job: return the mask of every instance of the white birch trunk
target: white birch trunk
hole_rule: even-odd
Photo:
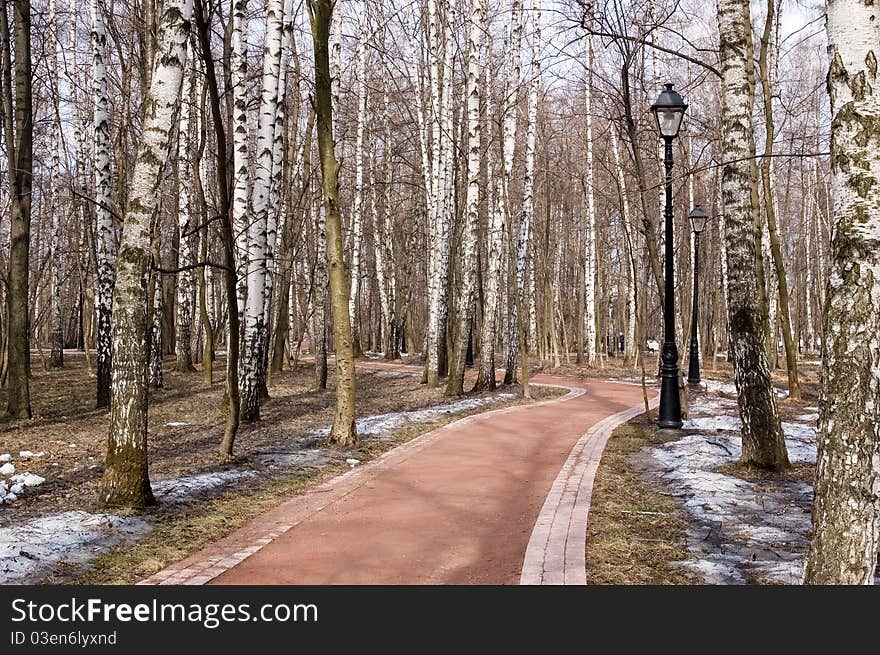
[[[586,205],[584,252],[584,280],[585,310],[584,340],[586,360],[588,367],[596,366],[597,315],[596,310],[596,216],[594,190],[593,125],[592,110],[592,70],[593,66],[592,39],[588,32],[585,57],[586,71],[584,107],[586,124],[586,181],[585,185]]]
[[[50,192],[52,297],[50,323],[51,345],[50,365],[54,368],[63,366],[63,337],[62,314],[64,259],[62,255],[62,235],[61,212],[58,201],[57,187],[53,186]],[[60,160],[63,155],[61,137],[60,114],[60,94],[59,71],[63,69],[64,63],[59,46],[58,23],[56,8],[56,0],[49,0],[49,67],[51,91],[52,95],[50,139],[50,180],[54,181],[59,180]]]
[[[235,235],[238,270],[237,304],[240,317],[244,315],[247,294],[248,250],[248,207],[250,172],[248,153],[248,115],[246,86],[247,68],[248,0],[233,0],[233,25],[231,39],[231,74],[233,105],[232,127],[233,153],[233,179],[232,224]]]
[[[357,299],[360,282],[360,253],[362,237],[364,182],[363,160],[364,156],[364,135],[367,107],[367,53],[368,21],[366,0],[358,0],[358,43],[357,58],[358,102],[355,155],[355,183],[351,230],[352,236],[351,277],[348,304],[355,352],[359,352],[359,339],[356,316]]]
[[[169,139],[186,63],[186,50],[193,4],[191,0],[166,0],[159,25],[156,56],[153,66],[141,138],[131,182],[130,193],[122,230],[116,283],[114,291],[113,352],[113,371],[106,465],[99,492],[100,499],[107,504],[147,504],[153,501],[147,469],[147,418],[148,400],[144,341],[148,335],[146,317],[148,268],[150,257],[152,219],[157,207],[163,162],[169,157]]]
[[[742,463],[783,470],[789,464],[767,360],[762,314],[756,294],[755,249],[755,221],[752,211],[750,157],[753,136],[746,61],[748,5],[744,0],[717,0],[722,69],[722,126],[723,150],[722,194],[725,214],[728,269],[728,309],[739,410],[742,423]]]
[[[459,395],[463,393],[463,385],[467,345],[473,316],[476,284],[477,245],[479,222],[481,155],[480,94],[481,69],[480,65],[486,9],[485,0],[470,0],[468,27],[467,72],[466,99],[467,105],[467,167],[466,172],[467,186],[465,204],[464,224],[462,234],[459,284],[456,299],[456,315],[457,325],[453,335],[454,341],[449,363],[449,377],[446,391],[447,395]]]
[[[192,235],[188,234],[199,221],[198,213],[193,211],[191,181],[192,176],[190,119],[191,107],[194,101],[193,88],[193,79],[198,70],[193,66],[183,77],[180,108],[177,162],[178,168],[178,212],[179,248],[178,267],[184,268],[195,263],[192,246]],[[177,370],[181,372],[193,372],[192,355],[193,293],[195,283],[194,270],[182,270],[178,273],[177,288],[176,346]]]
[[[496,178],[492,130],[495,114],[492,92],[492,42],[488,38],[485,71],[485,85],[487,97],[487,142],[489,146],[487,152],[487,175],[486,186],[488,195],[487,264],[484,276],[485,293],[483,319],[480,336],[480,345],[481,359],[476,390],[492,389],[496,388],[495,375],[495,348],[498,322],[499,290],[502,267],[504,263],[503,252],[505,229],[504,205],[498,198],[504,192],[502,187],[496,192],[494,187],[495,183],[502,185],[503,173]]]
[[[499,189],[497,201],[507,226],[510,252],[514,253],[513,227],[509,193],[513,169],[517,128],[517,99],[520,86],[520,74],[522,55],[522,17],[523,9],[522,0],[511,0],[509,22],[507,32],[508,39],[505,49],[509,58],[503,98],[502,170],[499,179]],[[504,382],[507,384],[515,382],[519,345],[516,303],[511,300],[510,265],[509,261],[503,263],[506,281],[504,289],[508,308],[506,338],[506,368]]]
[[[241,388],[242,420],[254,421],[259,419],[261,385],[264,356],[262,345],[267,343],[265,314],[268,267],[267,263],[269,219],[270,209],[268,205],[273,165],[273,153],[279,84],[283,22],[283,0],[269,0],[267,7],[266,31],[263,52],[263,67],[256,149],[255,172],[248,221],[248,257],[247,296],[245,304],[244,363]]]
[[[534,177],[538,100],[541,72],[539,55],[540,33],[540,0],[533,0],[533,29],[531,49],[530,83],[529,87],[525,159],[525,169],[523,187],[523,200],[517,249],[516,288],[519,294],[522,310],[527,310],[529,315],[530,349],[534,349],[534,335],[535,329],[532,323],[534,310],[534,294],[531,283],[529,289],[525,288],[527,265],[531,271],[530,280],[534,280],[534,270],[529,261],[529,243],[534,212]]]
[[[877,67],[880,32],[876,3],[871,0],[829,0],[826,6],[830,65],[828,80],[832,119],[831,152],[833,217],[832,259],[824,317],[827,328],[824,338],[816,485],[813,509],[813,537],[805,568],[805,582],[820,584],[872,584],[875,575],[880,527],[880,368],[877,363],[880,356],[880,126],[880,81]]]
[[[445,106],[440,76],[441,34],[438,23],[438,9],[437,0],[428,0],[428,40],[429,78],[431,101],[431,151],[432,157],[429,211],[428,220],[428,323],[426,327],[425,363],[426,369],[426,382],[430,388],[438,385],[438,374],[440,339],[445,339],[445,334],[440,334],[441,298],[445,290],[445,278],[442,274],[444,242],[442,225],[445,211],[445,199],[442,195],[444,151],[443,143]],[[447,85],[452,81],[447,79]]]
[[[94,110],[93,120],[95,208],[97,231],[97,292],[96,296],[97,330],[96,340],[98,388],[97,403],[99,407],[109,404],[111,360],[111,324],[113,293],[116,272],[117,236],[110,210],[111,190],[109,111],[106,65],[105,61],[107,40],[103,11],[99,0],[92,0],[91,6],[92,22],[91,47],[92,45]]]

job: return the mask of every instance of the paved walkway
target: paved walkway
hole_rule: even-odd
[[[636,385],[538,375],[531,382],[568,388],[563,397],[528,405],[496,410],[461,419],[419,437],[304,494],[295,497],[192,556],[142,581],[146,584],[583,584],[585,534],[593,480],[606,440],[615,426],[643,411],[642,390]]]

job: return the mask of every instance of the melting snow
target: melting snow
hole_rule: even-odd
[[[705,582],[712,584],[741,584],[755,581],[792,584],[800,583],[804,555],[810,535],[811,486],[803,483],[783,482],[757,484],[716,471],[722,466],[735,463],[741,455],[740,421],[735,401],[713,396],[697,396],[689,405],[690,419],[685,422],[684,428],[715,432],[715,434],[690,434],[678,440],[647,449],[635,457],[642,468],[659,476],[682,502],[695,521],[688,538],[688,547],[695,559],[680,563],[704,575]],[[815,415],[803,415],[794,422],[782,422],[790,459],[794,462],[814,463],[816,459]]]
[[[514,398],[514,393],[499,393],[494,395],[472,398],[466,398],[418,410],[388,413],[357,419],[356,424],[358,434],[364,437],[372,437],[380,439],[389,437],[395,430],[412,425],[431,423],[448,415],[467,411],[488,405],[496,404]],[[323,437],[329,435],[329,427],[315,429],[311,434],[316,437]]]
[[[158,482],[152,485],[153,492],[157,500],[174,503],[184,502],[207,491],[235,483],[240,483],[246,480],[252,480],[259,476],[257,471],[245,469],[203,473],[179,477]]]
[[[11,461],[12,457],[11,458],[11,454],[7,453],[3,454],[0,454],[0,462],[6,463]]]
[[[32,584],[40,582],[60,561],[81,567],[103,552],[145,533],[150,529],[147,523],[139,518],[118,516],[109,514],[92,514],[82,511],[71,511],[38,518],[19,526],[0,528],[0,583]]]

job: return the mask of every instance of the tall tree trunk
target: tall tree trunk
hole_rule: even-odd
[[[487,160],[487,207],[488,215],[486,267],[484,277],[484,301],[482,322],[480,334],[480,364],[474,391],[494,390],[496,386],[495,373],[495,346],[497,338],[498,324],[499,291],[501,275],[501,267],[504,261],[504,205],[500,198],[503,193],[503,170],[496,178],[494,169],[495,163],[492,128],[494,122],[495,110],[492,95],[492,49],[491,36],[487,34],[488,43],[485,69],[487,104],[487,140],[488,145]],[[506,107],[507,99],[502,99]],[[497,190],[492,186],[497,183]]]
[[[97,285],[96,302],[97,324],[96,348],[97,352],[97,384],[96,407],[107,407],[110,403],[110,387],[112,354],[111,327],[113,294],[116,272],[117,236],[110,209],[111,188],[109,110],[105,56],[107,39],[102,6],[98,0],[92,0],[92,38],[94,109],[93,121],[95,205],[97,232]]]
[[[596,366],[596,289],[595,285],[596,269],[596,218],[594,192],[594,179],[592,113],[592,39],[588,32],[585,56],[586,73],[585,86],[586,156],[586,171],[585,188],[586,214],[584,242],[584,327],[583,331],[586,362],[589,367]]]
[[[108,505],[130,504],[141,506],[154,502],[148,475],[147,444],[147,421],[148,395],[146,379],[147,297],[147,279],[150,257],[151,221],[157,206],[162,164],[169,156],[169,139],[186,63],[186,49],[193,6],[192,0],[167,0],[163,7],[151,84],[147,98],[142,137],[132,177],[132,185],[122,230],[119,261],[114,297],[116,319],[113,324],[113,374],[106,463],[99,489],[99,500]]]
[[[224,288],[227,307],[227,335],[226,390],[227,410],[223,436],[219,450],[220,459],[227,460],[231,458],[240,418],[240,399],[238,379],[240,328],[237,300],[237,271],[235,231],[232,216],[232,194],[233,176],[230,170],[234,162],[227,148],[227,133],[225,129],[219,89],[211,51],[211,31],[209,22],[204,12],[203,0],[195,0],[194,14],[204,69],[204,79],[207,87],[215,138],[215,177],[219,203],[218,214],[223,252]]]
[[[52,290],[50,324],[51,351],[50,356],[50,367],[59,368],[64,366],[63,349],[64,345],[62,317],[64,258],[62,254],[62,233],[61,210],[58,200],[58,187],[51,189],[51,202],[50,207],[51,221]],[[51,92],[53,96],[50,138],[50,180],[58,180],[62,152],[60,114],[60,98],[59,71],[65,67],[58,46],[58,27],[55,0],[49,0],[49,39],[50,79]]]
[[[455,396],[463,393],[466,352],[473,315],[476,280],[476,266],[479,217],[481,157],[480,94],[481,71],[480,66],[486,7],[483,0],[470,0],[467,60],[467,128],[468,132],[467,147],[467,186],[465,206],[465,217],[462,236],[458,291],[456,298],[456,325],[453,334],[453,345],[449,361],[446,395]]]
[[[746,56],[749,21],[747,0],[717,0],[722,69],[722,117],[723,153],[722,192],[726,225],[729,318],[739,410],[742,421],[742,463],[780,470],[787,468],[789,461],[779,418],[765,350],[764,318],[755,296],[756,283],[755,270],[756,261],[755,222],[752,210],[750,142],[753,138]]]
[[[192,175],[190,123],[191,107],[194,100],[194,78],[197,71],[194,66],[189,71],[185,72],[181,97],[179,117],[178,152],[178,212],[179,250],[178,267],[182,269],[178,274],[177,288],[176,345],[176,370],[184,373],[194,371],[192,351],[193,297],[194,279],[194,271],[186,268],[195,263],[191,244],[192,240],[192,226],[198,224],[198,214],[192,210],[192,194],[191,183]]]
[[[312,221],[315,226],[316,260],[315,259],[314,289],[313,332],[315,363],[315,390],[320,391],[326,390],[328,376],[327,349],[326,307],[325,302],[328,282],[327,269],[326,218],[323,204],[317,211],[313,211]]]
[[[7,319],[7,381],[8,387],[7,416],[18,419],[29,419],[31,415],[29,387],[30,364],[29,279],[29,265],[31,210],[33,124],[30,25],[30,0],[14,0],[12,22],[14,33],[14,91],[12,84],[11,42],[8,31],[8,14],[6,0],[0,0],[0,43],[2,62],[2,95],[7,162],[10,194],[10,237],[8,270],[7,305],[10,309]]]
[[[238,269],[237,303],[240,320],[244,320],[245,305],[247,293],[249,263],[248,240],[248,208],[250,173],[248,153],[247,63],[248,0],[233,0],[232,13],[231,56],[230,60],[232,111],[233,182],[232,205],[232,220],[235,234]]]
[[[523,7],[522,0],[511,0],[511,6],[505,51],[509,57],[503,99],[502,171],[499,179],[500,185],[497,201],[500,206],[499,210],[504,218],[509,241],[507,255],[505,259],[508,301],[508,318],[506,335],[507,345],[504,384],[513,384],[516,380],[516,370],[519,347],[517,302],[513,301],[511,294],[512,281],[516,275],[511,276],[511,269],[515,270],[516,262],[513,235],[513,224],[510,203],[510,188],[513,172],[517,126],[517,100],[520,87],[520,79],[522,56],[522,21]]]
[[[367,4],[366,0],[358,0],[357,8],[358,14],[358,37],[356,75],[358,82],[358,99],[355,157],[355,186],[352,210],[351,239],[352,246],[350,292],[348,298],[349,315],[351,320],[352,340],[355,358],[363,355],[358,328],[356,307],[360,283],[360,266],[361,244],[363,235],[364,181],[364,134],[367,110],[367,49],[368,27]]]
[[[259,420],[260,412],[261,388],[260,384],[268,326],[266,322],[268,259],[271,254],[269,231],[270,226],[269,215],[272,210],[269,206],[269,199],[273,166],[273,152],[279,83],[284,15],[282,0],[270,0],[267,9],[261,96],[256,148],[257,159],[248,220],[248,254],[247,297],[245,303],[244,371],[241,380],[242,420],[248,422]]]
[[[355,420],[355,371],[348,305],[348,290],[344,267],[341,221],[338,203],[338,183],[339,164],[334,154],[330,67],[329,62],[329,32],[334,3],[330,0],[307,0],[313,38],[315,62],[315,106],[317,125],[317,134],[323,181],[323,198],[326,214],[327,243],[326,260],[329,271],[330,292],[333,314],[334,348],[336,359],[336,411],[328,442],[343,446],[350,446],[358,442]]]
[[[776,66],[775,62],[778,45],[775,40],[777,19],[776,14],[778,0],[767,0],[767,16],[761,42],[759,62],[763,92],[763,104],[766,134],[765,155],[762,161],[762,182],[770,248],[775,269],[775,276],[778,287],[778,298],[789,385],[789,400],[799,400],[801,396],[800,385],[798,380],[797,351],[792,334],[788,285],[777,225],[774,201],[775,190],[771,184],[773,177],[773,155],[775,132],[773,108],[773,96],[776,80],[772,73]],[[773,350],[776,350],[776,336],[771,324]]]
[[[805,582],[815,584],[871,584],[875,578],[880,534],[880,433],[880,369],[876,366],[880,344],[880,182],[880,84],[877,67],[880,32],[876,3],[870,0],[829,0],[826,7],[830,65],[827,81],[832,113],[831,154],[834,217],[831,272],[827,283],[823,336],[823,371],[820,404],[817,475],[813,511],[813,535],[805,569]]]

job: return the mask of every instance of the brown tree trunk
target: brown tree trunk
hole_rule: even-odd
[[[314,46],[315,68],[315,106],[319,152],[323,179],[322,191],[326,216],[327,242],[326,259],[329,275],[333,320],[334,347],[336,362],[336,411],[328,442],[348,447],[357,443],[357,434],[355,420],[355,371],[352,342],[352,333],[348,307],[348,287],[344,267],[343,244],[338,198],[338,175],[340,166],[334,154],[330,71],[329,64],[329,36],[331,16],[335,3],[330,0],[307,0]]]
[[[17,419],[29,419],[31,415],[29,388],[30,363],[29,316],[29,263],[31,208],[33,125],[30,26],[30,0],[14,0],[13,9],[15,88],[12,88],[10,41],[8,30],[8,14],[6,0],[0,0],[0,38],[2,77],[2,96],[4,127],[10,195],[10,235],[7,300],[10,309],[7,320],[8,344],[6,373],[8,386],[7,416]]]

